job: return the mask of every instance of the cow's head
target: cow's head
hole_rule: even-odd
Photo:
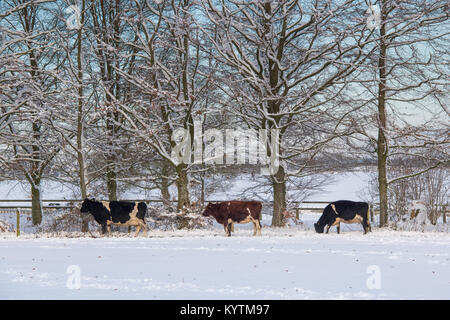
[[[204,217],[211,216],[215,211],[217,204],[212,203],[208,203],[208,204],[202,214]]]
[[[322,225],[318,222],[314,224],[315,231],[318,233],[323,233],[324,231],[324,225]]]
[[[93,212],[92,211],[96,203],[95,199],[93,198],[91,199],[85,198],[83,202],[81,207],[80,212],[85,213]]]

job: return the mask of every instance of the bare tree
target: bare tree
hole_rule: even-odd
[[[396,161],[389,166],[388,176],[389,180],[399,176],[405,177],[389,184],[388,195],[388,200],[390,216],[390,222],[394,225],[401,221],[409,221],[411,214],[410,208],[412,201],[422,201],[426,204],[429,221],[434,225],[436,224],[449,202],[449,180],[450,174],[448,168],[444,167],[440,167],[429,170],[419,175],[414,174],[429,167],[431,165],[415,157],[405,158]],[[378,198],[377,175],[373,174],[371,186],[368,190],[369,194],[374,201]]]
[[[3,40],[0,46],[0,97],[1,105],[0,128],[0,144],[3,150],[0,160],[1,165],[9,172],[17,170],[21,175],[15,178],[25,178],[31,187],[32,205],[32,220],[34,225],[40,224],[42,218],[41,193],[41,181],[53,159],[61,149],[61,144],[53,131],[49,129],[53,108],[61,104],[58,74],[58,67],[64,59],[54,48],[57,44],[52,36],[53,32],[60,22],[53,15],[48,13],[52,8],[52,4],[39,1],[14,0],[3,4],[5,10],[0,14],[0,25],[2,29]]]
[[[338,106],[334,103],[345,85],[345,81],[368,56],[362,49],[371,41],[361,31],[365,25],[359,1],[345,1],[337,3],[316,1],[310,4],[303,4],[299,1],[256,1],[248,2],[236,1],[216,2],[209,0],[203,2],[204,11],[210,25],[205,30],[214,44],[218,59],[222,64],[222,79],[227,80],[224,90],[230,99],[226,102],[237,107],[231,109],[246,122],[248,127],[256,129],[277,129],[279,134],[276,143],[280,145],[280,167],[271,175],[274,205],[272,225],[281,227],[285,223],[282,213],[286,206],[286,181],[290,175],[304,175],[309,161],[334,138],[347,135],[352,124],[348,117],[351,108],[349,104]],[[267,147],[267,158],[271,157],[271,148]]]
[[[388,224],[388,186],[399,180],[415,176],[448,162],[449,137],[448,132],[448,111],[441,102],[448,98],[448,40],[448,3],[444,1],[427,1],[413,0],[409,1],[381,0],[376,3],[378,9],[373,12],[378,27],[372,29],[372,35],[375,40],[376,53],[369,65],[369,74],[364,74],[358,79],[368,94],[364,104],[376,107],[363,133],[371,139],[369,144],[377,155],[379,197],[380,201],[380,227]],[[399,157],[420,157],[430,166],[406,175],[389,178],[389,162]]]
[[[127,12],[129,25],[133,28],[133,39],[126,44],[136,51],[136,64],[135,73],[125,76],[131,87],[132,97],[132,103],[121,104],[119,112],[127,119],[127,130],[158,154],[163,163],[172,167],[175,177],[178,194],[178,210],[190,205],[189,184],[189,173],[192,162],[191,150],[194,139],[194,118],[196,114],[200,114],[203,107],[202,102],[207,94],[206,89],[210,80],[207,68],[201,65],[204,54],[202,50],[202,41],[192,13],[194,8],[191,1],[161,1],[157,3],[151,3],[144,1],[135,1],[135,6]],[[175,137],[179,129],[183,129],[187,151],[182,160],[173,154],[179,142]],[[166,174],[171,171],[165,170]]]

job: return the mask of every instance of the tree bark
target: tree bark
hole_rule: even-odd
[[[180,210],[184,207],[189,206],[190,202],[189,191],[188,186],[187,165],[185,164],[179,164],[176,169],[178,177],[177,178],[178,201],[177,205],[177,209]]]
[[[85,163],[83,151],[83,104],[84,106],[83,95],[84,92],[83,87],[83,79],[82,56],[82,34],[83,30],[82,27],[84,23],[85,0],[82,0],[82,4],[80,22],[81,26],[79,28],[77,34],[77,66],[78,76],[77,80],[78,84],[78,99],[77,122],[77,157],[79,173],[79,182],[81,197],[83,199],[87,198],[87,189],[86,180]],[[81,232],[89,232],[89,225],[87,215],[83,215],[82,218]]]
[[[177,184],[178,196],[177,211],[179,212],[190,205],[190,199],[188,186],[187,165],[185,164],[181,164],[176,167],[177,175]],[[186,218],[178,217],[177,222],[178,220],[178,229],[188,228],[188,221]]]
[[[386,6],[385,1],[382,1],[381,16],[382,19],[380,27],[380,32],[379,59],[378,63],[379,75],[378,102],[378,126],[379,126],[377,143],[378,171],[378,183],[380,203],[380,223],[379,221],[380,228],[386,226],[388,222],[388,190],[387,169],[388,143],[385,136],[386,124],[386,75],[387,54],[386,33]]]
[[[109,201],[116,201],[117,199],[117,184],[116,177],[117,177],[116,173],[114,169],[114,162],[110,161],[108,163],[108,167],[106,176],[107,180],[107,187],[108,197]]]
[[[286,220],[282,213],[286,208],[286,185],[285,181],[286,175],[283,167],[280,165],[278,172],[272,177],[273,193],[273,209],[272,226],[278,227],[282,227],[286,225]]]
[[[386,156],[382,150],[385,146],[384,138],[380,138],[382,134],[380,136],[378,140],[378,183],[380,206],[380,217],[379,226],[382,227],[387,226],[388,220],[388,191],[387,174],[387,170],[386,165],[387,161]]]
[[[87,191],[85,175],[85,168],[84,159],[83,155],[81,151],[77,151],[77,158],[79,166],[80,191],[81,195],[81,199],[83,199],[83,200],[87,198]],[[82,215],[81,232],[87,232],[89,231],[89,227],[88,216],[86,215]]]
[[[161,183],[160,188],[162,199],[169,204],[171,199],[170,193],[169,190],[169,181],[168,177],[170,172],[169,171],[169,167],[167,164],[163,164],[161,179]]]
[[[32,206],[32,224],[35,226],[41,224],[42,220],[41,196],[40,189],[40,179],[33,179],[33,183],[31,184]]]

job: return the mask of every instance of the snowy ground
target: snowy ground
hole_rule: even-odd
[[[22,235],[18,238],[12,233],[0,233],[0,299],[450,299],[450,240],[449,225],[441,225],[438,229],[445,232],[405,232],[374,229],[372,233],[363,236],[361,225],[342,225],[340,236],[332,228],[329,234],[317,234],[312,231],[312,225],[320,216],[316,213],[302,213],[303,225],[280,229],[268,228],[270,216],[263,215],[263,237],[252,237],[251,225],[239,225],[231,238],[224,237],[223,228],[216,224],[209,230],[181,231],[149,231],[149,237],[133,238],[123,232],[112,237],[86,238],[53,237],[42,233],[33,234],[28,217],[22,217]],[[367,174],[358,172],[342,175],[322,192],[311,196],[311,200],[323,200],[330,201],[340,199],[358,200],[360,191],[369,179]],[[16,190],[19,186],[2,182],[0,186],[0,198],[26,198],[26,193]],[[227,199],[235,198],[247,180],[226,188],[230,192],[222,195]],[[57,198],[72,197],[68,191],[55,188],[45,188],[54,191],[43,196]],[[0,218],[8,217],[4,213]]]
[[[48,238],[44,236],[26,235],[17,238],[12,234],[0,234],[0,299],[450,299],[450,234],[376,230],[365,236],[357,226],[348,226],[339,236],[334,232],[327,234],[316,234],[312,231],[293,227],[280,229],[264,228],[262,237],[251,237],[251,229],[237,226],[232,238],[225,237],[219,226],[210,230],[194,231],[151,231],[148,238],[141,237],[133,238],[122,232],[118,237],[92,238]]]

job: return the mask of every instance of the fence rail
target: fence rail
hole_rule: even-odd
[[[298,219],[300,211],[305,211],[322,212],[326,204],[330,203],[330,201],[290,201],[290,204],[296,204],[300,206],[291,207],[296,213]],[[51,199],[49,200],[41,200],[41,203],[47,203],[47,205],[43,205],[41,209],[71,209],[75,207],[74,203],[79,203],[83,201],[79,199]],[[8,199],[4,200],[0,200],[0,213],[4,213],[8,212],[12,210],[31,210],[33,206],[29,205],[2,205],[2,203],[29,203],[32,201],[28,199]],[[135,201],[148,203],[162,203],[167,202],[176,203],[176,200],[167,201],[159,199],[127,199],[123,201]],[[373,214],[377,212],[376,208],[374,208],[374,204],[370,203],[371,212],[371,216],[373,220]],[[301,205],[309,205],[307,204],[318,205],[324,204],[320,207],[314,206],[310,207]],[[219,202],[225,200],[208,200],[207,202]],[[262,203],[270,204],[274,203],[273,201],[265,201]],[[62,202],[65,205],[61,205]]]
[[[23,214],[29,215],[33,206],[25,204],[31,203],[31,199],[0,199],[0,214],[5,213],[16,213],[16,233],[18,237],[20,234],[20,215]],[[68,209],[72,209],[76,207],[78,203],[80,203],[84,200],[78,199],[41,199],[42,209],[49,210]],[[295,212],[297,220],[298,219],[301,211],[310,211],[316,213],[321,213],[323,210],[326,204],[331,203],[328,201],[290,201],[290,204],[299,205],[292,208]],[[167,201],[159,199],[126,199],[126,201],[140,201],[148,203],[146,204],[155,203],[163,203],[165,202],[176,203],[176,200]],[[371,206],[371,215],[372,222],[374,213],[372,203]],[[207,202],[218,202],[224,200],[208,200]],[[274,202],[272,201],[265,201],[262,203],[271,204]],[[308,207],[302,205],[314,205],[316,206]],[[19,205],[14,204],[9,206],[12,203],[19,203]]]

